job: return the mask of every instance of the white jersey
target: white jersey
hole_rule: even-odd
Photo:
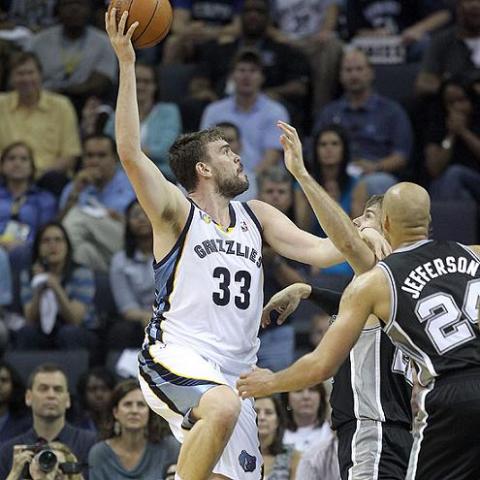
[[[231,226],[226,229],[215,223],[208,214],[192,203],[187,223],[174,247],[164,259],[154,265],[156,291],[153,317],[146,330],[150,341],[187,346],[195,350],[203,357],[213,361],[224,371],[237,374],[256,364],[256,355],[259,345],[258,333],[263,303],[262,237],[260,224],[247,204],[234,201],[230,203]]]

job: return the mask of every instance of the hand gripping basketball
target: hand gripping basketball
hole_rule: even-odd
[[[127,31],[135,22],[138,22],[138,26],[131,38],[134,47],[138,49],[151,47],[159,43],[169,32],[173,19],[173,15],[171,6],[168,0],[111,0],[108,11],[115,9],[118,23],[124,12],[128,12],[128,17],[126,23],[126,27]]]

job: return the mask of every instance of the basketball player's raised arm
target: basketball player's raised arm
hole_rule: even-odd
[[[287,369],[274,373],[265,369],[256,369],[247,374],[242,374],[237,383],[237,388],[243,398],[268,395],[275,393],[299,390],[313,386],[333,376],[341,365],[356,342],[370,314],[388,313],[389,296],[388,287],[379,268],[376,268],[356,278],[347,288],[342,297],[339,313],[334,323],[327,331],[323,339],[314,351],[302,357]]]
[[[349,217],[341,207],[308,172],[304,163],[301,143],[295,128],[285,122],[279,121],[278,126],[282,131],[281,142],[283,146],[285,163],[286,167],[299,183],[307,198],[322,228],[335,246],[340,251],[357,275],[370,270],[376,263],[375,255],[365,242]]]
[[[261,223],[265,240],[277,253],[287,258],[311,265],[321,268],[326,268],[343,262],[345,259],[341,252],[334,246],[330,239],[324,239],[315,236],[298,228],[288,217],[272,206],[264,202],[256,200],[252,200],[247,202]]]
[[[117,26],[116,17],[116,10],[112,9],[110,14],[106,13],[106,29],[119,62],[119,88],[116,109],[115,126],[117,149],[122,165],[125,170],[141,204],[153,225],[163,224],[165,216],[175,219],[187,219],[189,206],[188,202],[180,190],[166,179],[157,167],[141,150],[140,127],[136,89],[135,66],[135,53],[131,42],[131,38],[138,23],[134,22],[126,32],[127,12],[124,12]]]

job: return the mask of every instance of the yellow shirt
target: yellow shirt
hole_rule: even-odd
[[[14,91],[8,93],[0,94],[0,151],[13,142],[23,141],[29,145],[34,151],[37,176],[52,168],[56,163],[56,159],[80,155],[81,151],[78,124],[76,114],[70,100],[65,96],[42,90],[38,104],[34,107],[28,108],[18,105],[18,93]]]

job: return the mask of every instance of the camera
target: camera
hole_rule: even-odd
[[[48,473],[52,472],[55,468],[58,462],[57,456],[52,450],[48,449],[44,449],[37,453],[35,457],[37,459],[40,470],[44,473]]]
[[[54,451],[54,449],[47,444],[43,444],[39,445],[24,445],[22,449],[31,451],[35,454],[34,458],[38,463],[41,472],[47,474],[53,471],[58,466],[60,471],[65,474],[79,474],[82,470],[82,464],[75,462],[67,462],[59,463],[58,458]],[[31,479],[29,471],[29,464],[26,464],[22,473],[24,479]]]

